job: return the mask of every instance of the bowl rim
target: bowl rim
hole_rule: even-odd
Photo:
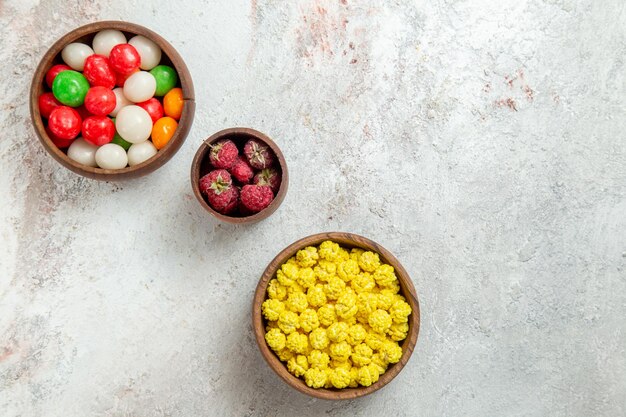
[[[248,224],[257,222],[265,219],[275,212],[284,200],[288,189],[289,177],[286,160],[282,152],[278,146],[269,136],[255,129],[244,127],[233,127],[218,131],[203,141],[196,152],[191,164],[190,177],[192,189],[196,198],[203,208],[220,221],[233,224]],[[281,169],[281,183],[278,192],[268,207],[261,211],[252,215],[244,217],[235,217],[222,214],[214,210],[207,202],[202,195],[199,188],[200,172],[202,163],[207,156],[211,144],[221,139],[227,138],[230,136],[249,136],[265,143],[273,151],[276,156]]]
[[[92,179],[109,181],[114,180],[121,180],[140,177],[156,170],[170,160],[183,144],[191,128],[193,122],[195,110],[195,96],[192,78],[188,69],[182,58],[171,44],[157,33],[143,26],[125,21],[111,20],[90,23],[74,29],[62,36],[49,47],[39,62],[32,79],[30,89],[30,114],[36,135],[46,151],[59,163],[75,173]],[[168,57],[177,72],[183,93],[184,107],[176,131],[170,141],[151,158],[137,165],[117,170],[89,167],[72,160],[52,142],[45,130],[43,120],[40,114],[38,103],[39,95],[44,91],[43,86],[46,73],[66,45],[87,36],[105,29],[113,29],[144,36],[154,41],[161,49],[164,55]]]
[[[285,382],[290,386],[300,392],[316,398],[331,400],[341,400],[352,399],[370,394],[384,387],[399,374],[409,360],[414,350],[418,338],[420,325],[420,311],[418,297],[410,276],[395,256],[381,245],[367,238],[356,234],[345,232],[324,232],[301,238],[280,251],[268,265],[264,271],[257,285],[252,304],[252,325],[255,339],[263,357],[271,369]],[[307,246],[317,245],[326,240],[330,240],[338,243],[343,246],[361,248],[374,251],[381,256],[381,260],[393,266],[400,282],[401,291],[407,300],[413,311],[409,318],[409,333],[402,343],[403,355],[399,362],[389,367],[377,382],[368,387],[346,388],[341,390],[329,389],[316,389],[308,387],[303,380],[294,376],[287,371],[286,367],[270,349],[264,339],[265,327],[261,311],[261,304],[266,298],[266,291],[269,281],[273,278],[278,267],[299,250]]]

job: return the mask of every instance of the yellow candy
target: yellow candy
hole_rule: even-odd
[[[379,296],[380,295],[367,292],[363,293],[359,293],[357,297],[357,304],[359,312],[364,314],[368,317],[372,312],[374,312],[377,308]]]
[[[309,287],[307,291],[307,300],[309,304],[314,307],[318,307],[322,306],[327,303],[327,298],[322,285],[318,283],[317,285]]]
[[[325,386],[327,379],[327,373],[325,370],[316,368],[311,368],[306,371],[304,375],[306,384],[310,387],[315,388],[321,388]]]
[[[285,307],[294,312],[300,313],[304,311],[308,307],[308,303],[306,295],[302,292],[294,292],[289,295],[287,301],[285,301]]]
[[[411,313],[411,308],[409,304],[401,300],[399,300],[394,302],[390,310],[391,316],[394,322],[399,323],[404,323],[408,321],[408,317]]]
[[[357,297],[353,293],[349,292],[344,292],[338,299],[335,305],[335,311],[338,317],[345,319],[354,316],[358,312],[357,301]]]
[[[340,246],[336,243],[331,241],[325,241],[321,243],[319,250],[319,256],[323,259],[330,261],[335,261],[339,255],[341,250]]]
[[[311,346],[315,349],[321,350],[327,348],[329,344],[329,340],[328,338],[326,329],[318,328],[314,330],[309,334],[309,339]]]
[[[373,274],[373,277],[378,285],[382,287],[390,286],[398,280],[394,272],[394,269],[391,265],[384,264],[377,267]]]
[[[301,313],[299,318],[300,320],[300,327],[304,332],[308,333],[315,329],[319,327],[319,322],[316,310],[311,309],[307,309]]]
[[[375,353],[374,355],[373,353],[371,360],[371,364],[375,366],[377,369],[380,375],[381,375],[387,370],[388,364],[382,358],[379,353]]]
[[[342,342],[347,338],[348,334],[349,324],[342,322],[336,322],[328,327],[327,332],[328,337],[330,341],[335,342]]]
[[[272,321],[278,320],[279,315],[285,310],[285,305],[281,301],[274,299],[268,299],[263,302],[262,307],[262,311],[264,316],[267,320]]]
[[[283,271],[284,270],[278,270],[276,274],[276,278],[277,280],[282,286],[287,287],[292,286],[290,285],[294,284],[295,280],[286,275]],[[288,264],[286,264],[282,266],[284,267]]]
[[[408,333],[409,327],[408,323],[393,323],[390,327],[387,333],[391,340],[397,341],[401,341],[405,339]]]
[[[349,387],[354,388],[358,387],[358,369],[360,368],[355,367],[351,367],[349,371],[350,379]]]
[[[402,356],[402,350],[398,343],[386,341],[380,349],[379,353],[382,359],[388,363],[398,363]]]
[[[269,298],[280,300],[284,300],[287,295],[287,290],[284,286],[279,283],[277,279],[273,279],[269,282],[267,291]]]
[[[345,361],[351,356],[352,350],[350,346],[347,342],[344,341],[336,343],[330,343],[330,356],[334,359],[340,361]]]
[[[322,281],[327,281],[328,279],[336,274],[337,267],[335,263],[325,260],[320,260],[317,266],[314,267],[314,273],[317,278]]]
[[[372,349],[365,344],[362,343],[354,347],[353,355],[351,355],[351,359],[354,365],[360,367],[370,364],[373,353]]]
[[[365,251],[359,248],[352,248],[349,255],[349,258],[358,262],[359,259],[362,253]]]
[[[265,339],[268,345],[271,349],[275,351],[279,351],[285,348],[286,342],[286,335],[276,328],[274,328],[270,330],[265,334]]]
[[[346,282],[350,281],[356,277],[360,272],[358,263],[355,260],[349,259],[342,262],[337,266],[337,274],[340,278]]]
[[[286,341],[286,345],[285,343],[286,348],[296,353],[302,354],[306,352],[308,348],[308,336],[297,332],[293,332],[287,336]]]
[[[308,362],[306,356],[302,355],[298,355],[290,358],[287,362],[287,367],[290,373],[298,377],[303,375],[309,367]]]
[[[298,276],[299,268],[296,264],[292,263],[287,263],[282,265],[281,270],[289,280],[293,281],[297,280]],[[292,285],[290,284],[282,284],[285,285]]]
[[[311,367],[323,369],[327,368],[330,361],[329,355],[325,352],[318,350],[312,350],[308,358]]]
[[[383,345],[386,340],[387,340],[384,335],[377,333],[376,333],[372,331],[368,333],[365,339],[365,343],[372,349],[375,350],[379,350]]]
[[[380,260],[378,254],[370,251],[367,251],[362,253],[359,257],[358,262],[359,266],[363,271],[368,272],[374,272],[380,265]]]
[[[374,365],[371,364],[366,366],[359,368],[358,373],[358,383],[366,387],[378,381],[379,377],[378,368]]]
[[[297,262],[300,266],[305,268],[308,267],[312,267],[316,264],[319,257],[318,253],[317,248],[309,246],[297,252],[296,257]]]
[[[365,329],[362,325],[358,324],[354,324],[348,329],[347,342],[351,345],[356,345],[364,341],[367,335],[367,333]]]
[[[284,362],[289,360],[290,359],[296,355],[291,351],[288,349],[285,348],[281,350],[276,352],[277,355],[280,360]]]
[[[346,287],[345,282],[338,277],[334,276],[329,278],[328,283],[324,286],[324,290],[326,295],[329,300],[337,300],[341,294],[342,294]]]
[[[299,318],[297,314],[293,312],[289,311],[284,311],[279,315],[278,322],[278,326],[285,334],[289,334],[295,331],[299,328]]]
[[[297,283],[305,289],[315,285],[316,277],[314,273],[312,268],[308,267],[305,267],[300,270],[298,274]]]
[[[350,370],[343,368],[338,368],[333,370],[333,371],[330,375],[330,379],[333,386],[338,389],[346,388],[350,383],[351,378],[350,377]]]
[[[317,313],[319,321],[323,326],[329,326],[334,323],[337,319],[334,307],[334,305],[330,304],[326,304],[318,309]]]
[[[366,272],[361,273],[351,281],[351,287],[358,293],[367,292],[372,290],[376,285],[373,276]]]
[[[395,294],[392,290],[388,289],[383,289],[380,293],[376,294],[377,298],[377,302],[378,308],[385,310],[389,310],[393,304],[396,300],[395,298]]]
[[[373,330],[379,333],[384,334],[390,327],[392,323],[392,319],[388,312],[378,309],[369,315],[368,323]]]

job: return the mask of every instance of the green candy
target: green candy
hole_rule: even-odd
[[[71,70],[66,70],[58,74],[54,79],[52,86],[52,92],[56,99],[63,104],[72,107],[76,107],[81,106],[84,102],[85,97],[90,87],[89,83],[85,77],[79,72]]]
[[[123,148],[124,150],[128,151],[128,150],[132,144],[123,139],[117,132],[117,129],[114,136],[114,137],[111,142],[112,143],[117,144]],[[112,118],[113,123],[115,124],[115,118]]]
[[[163,96],[173,88],[177,85],[178,79],[177,73],[172,67],[165,65],[159,65],[155,67],[149,72],[155,77],[156,83],[156,89],[155,96]]]

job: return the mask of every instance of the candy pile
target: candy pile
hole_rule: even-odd
[[[399,362],[403,353],[399,343],[406,338],[409,329],[408,320],[413,310],[400,293],[400,286],[393,267],[380,261],[379,254],[354,248],[350,252],[331,241],[325,241],[318,247],[306,247],[282,265],[267,287],[267,298],[262,305],[262,312],[267,322],[265,340],[281,361],[286,362],[288,371],[297,377],[303,378],[309,387],[342,389],[347,387],[368,386],[376,382],[391,364]]]
[[[118,30],[102,30],[94,36],[92,47],[83,43],[71,43],[63,48],[61,55],[64,64],[53,65],[46,74],[45,83],[52,90],[43,93],[39,98],[39,112],[47,122],[46,130],[53,143],[61,149],[66,149],[69,158],[84,165],[109,169],[118,169],[139,164],[152,157],[169,142],[177,128],[184,104],[181,88],[177,88],[178,76],[173,67],[160,64],[162,55],[160,47],[147,37],[136,35],[127,42],[125,35]]]
[[[276,156],[270,148],[262,142],[253,139],[246,142],[241,152],[232,140],[221,140],[211,146],[209,157],[211,164],[215,169],[201,178],[199,182],[199,189],[213,209],[222,214],[246,216],[259,212],[267,207],[273,200],[280,187],[281,181],[281,174],[279,170]]]

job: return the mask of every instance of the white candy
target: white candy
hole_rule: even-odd
[[[86,58],[95,53],[88,45],[81,43],[71,43],[63,48],[61,55],[64,62],[73,69],[77,71],[83,71]]]
[[[156,148],[151,141],[145,141],[140,143],[136,143],[130,146],[128,150],[128,162],[130,166],[137,165],[149,159],[153,156],[158,152]]]
[[[145,101],[153,97],[156,90],[156,80],[154,76],[148,72],[144,71],[140,71],[131,75],[126,81],[123,88],[123,91],[126,98],[131,101],[137,103]]]
[[[95,157],[98,147],[85,141],[81,136],[75,140],[71,144],[68,149],[67,154],[69,158],[83,165],[93,167],[97,166]]]
[[[137,35],[128,41],[129,44],[135,47],[140,56],[141,60],[140,68],[144,70],[150,70],[160,63],[162,52],[159,46],[151,40],[141,35]]]
[[[109,143],[99,147],[95,154],[95,161],[100,168],[109,169],[121,169],[127,166],[128,162],[128,157],[123,147],[113,143]]]
[[[126,43],[126,39],[123,33],[117,30],[103,30],[96,34],[92,43],[93,49],[95,53],[109,57],[111,51],[113,47],[117,45]]]
[[[114,109],[110,114],[111,116],[116,117],[118,113],[122,108],[132,104],[126,97],[123,92],[123,88],[119,87],[113,90],[114,95],[115,93],[116,99],[116,105]]]
[[[146,141],[150,137],[153,125],[150,116],[147,111],[140,107],[135,105],[130,105],[122,108],[117,114],[115,124],[117,131],[122,138],[129,142],[134,144]]]

